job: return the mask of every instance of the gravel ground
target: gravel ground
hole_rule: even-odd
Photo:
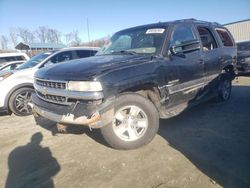
[[[186,187],[190,188],[199,187],[250,187],[250,77],[240,77],[234,84],[230,101],[224,103],[208,102],[195,107],[173,118],[166,120],[161,120],[159,133],[150,144],[139,149],[130,151],[118,151],[107,146],[103,140],[98,130],[90,131],[86,128],[71,127],[68,134],[58,134],[53,123],[40,118],[35,121],[32,116],[26,117],[9,116],[5,115],[0,116],[0,187],[72,187],[132,187],[155,188]]]

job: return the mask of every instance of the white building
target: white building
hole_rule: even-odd
[[[234,38],[236,42],[243,41],[248,41],[246,40],[250,41],[250,19],[246,19],[248,20],[244,20],[231,23],[225,24],[224,26],[230,31]]]

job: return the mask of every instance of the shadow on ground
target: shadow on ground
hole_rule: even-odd
[[[40,144],[43,138],[42,134],[39,132],[33,135],[30,142],[24,146],[20,146],[14,149],[10,154],[8,159],[8,163],[9,171],[5,187],[7,188],[18,187],[24,187],[22,188],[31,187],[42,187],[53,188],[54,186],[52,177],[56,175],[60,170],[60,166],[56,159],[52,155],[51,150],[47,147],[42,147]]]
[[[212,181],[217,183],[223,187],[236,187],[245,188],[250,187],[250,109],[250,87],[244,86],[233,86],[232,95],[229,101],[222,103],[218,103],[214,101],[210,101],[189,109],[177,116],[167,120],[161,120],[159,134],[162,137],[168,142],[170,146],[179,151],[201,171],[209,177],[210,177]],[[86,127],[80,126],[69,126],[68,133],[73,134],[86,134],[99,143],[107,146],[98,129],[91,131]],[[38,118],[36,120],[39,125],[46,129],[51,131],[53,135],[59,134],[54,122]]]
[[[162,120],[159,132],[160,136],[166,139],[170,146],[179,151],[191,161],[201,171],[223,187],[250,187],[250,122],[250,87],[242,86],[233,86],[233,93],[230,101],[222,103],[205,103],[195,107],[173,118],[166,120]]]

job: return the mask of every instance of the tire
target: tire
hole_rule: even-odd
[[[28,87],[18,88],[15,92],[14,91],[10,97],[9,102],[9,107],[12,112],[16,115],[21,116],[27,116],[32,114],[32,108],[29,104],[31,101],[31,95],[34,91],[34,89]]]
[[[138,94],[130,93],[120,95],[115,102],[115,108],[114,119],[112,123],[108,125],[101,128],[101,132],[104,138],[108,144],[112,147],[116,149],[121,149],[125,150],[138,148],[149,143],[155,136],[158,130],[159,126],[159,117],[158,112],[152,102],[142,96]]]
[[[218,98],[219,102],[221,102],[229,100],[231,95],[232,86],[232,82],[230,78],[225,76],[226,77],[221,78],[220,82],[219,80],[218,91]]]

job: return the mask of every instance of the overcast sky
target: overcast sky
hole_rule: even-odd
[[[70,0],[0,0],[0,34],[8,34],[9,27],[25,27],[31,30],[35,30],[40,26],[46,26],[57,29],[64,34],[76,29],[80,32],[80,36],[83,41],[88,41],[87,30],[87,17],[89,21],[90,37],[92,39],[97,39],[125,28],[145,24],[162,21],[168,21],[186,18],[194,18],[209,21],[215,21],[223,24],[250,18],[250,0],[193,0],[125,0],[121,1],[117,0]]]

